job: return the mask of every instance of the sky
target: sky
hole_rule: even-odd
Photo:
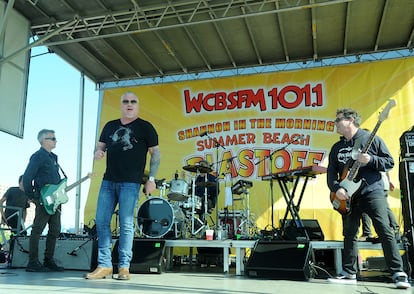
[[[37,134],[43,128],[55,130],[57,139],[57,144],[53,152],[58,155],[58,161],[68,178],[68,185],[78,180],[77,175],[78,166],[77,162],[79,138],[79,111],[81,84],[81,73],[55,54],[50,52],[44,47],[32,48],[29,75],[23,139],[0,131],[1,150],[0,155],[0,185],[17,186],[18,178],[24,171],[28,163],[30,156],[41,147],[37,139]],[[99,92],[91,80],[85,77],[84,127],[83,131],[84,135],[82,153],[82,177],[92,172],[93,158],[93,153],[96,137],[97,116],[99,100]],[[66,230],[75,227],[76,205],[76,188],[68,192],[69,202],[63,205],[62,212],[62,228]],[[80,224],[82,228],[83,214],[83,208],[87,198],[89,187],[89,179],[80,186],[81,191],[80,198],[81,205],[80,214]]]

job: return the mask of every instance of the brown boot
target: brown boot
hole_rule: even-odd
[[[112,278],[113,269],[111,268],[109,268],[97,267],[94,271],[85,275],[85,278],[88,279],[99,279]]]
[[[117,279],[120,280],[128,280],[130,279],[130,275],[129,270],[128,268],[119,268],[118,277]]]

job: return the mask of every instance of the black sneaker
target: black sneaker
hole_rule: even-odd
[[[49,272],[50,270],[50,269],[44,266],[37,260],[35,261],[33,261],[29,262],[26,268],[26,271],[29,272]]]
[[[59,271],[64,271],[64,268],[59,266],[55,263],[54,259],[45,259],[44,262],[44,266],[50,270],[51,271],[56,271],[61,272]]]

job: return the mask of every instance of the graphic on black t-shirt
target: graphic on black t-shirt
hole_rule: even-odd
[[[125,151],[133,148],[132,141],[136,140],[133,136],[132,137],[133,133],[129,128],[123,127],[119,127],[114,133],[111,137],[112,141],[116,144],[121,144],[122,146],[122,150]]]
[[[339,149],[337,156],[340,163],[346,164],[351,157],[352,155],[352,151],[353,147],[351,146],[347,146],[347,147]]]

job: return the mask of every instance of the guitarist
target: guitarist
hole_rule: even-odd
[[[327,172],[327,183],[331,193],[340,201],[350,201],[350,212],[342,214],[343,224],[344,245],[343,258],[343,270],[337,277],[328,279],[330,282],[351,284],[355,283],[358,270],[357,262],[358,258],[357,237],[360,220],[363,212],[367,214],[372,219],[373,225],[381,241],[385,260],[397,288],[405,289],[410,287],[407,275],[403,270],[403,264],[393,232],[390,227],[387,212],[387,201],[380,172],[390,170],[394,165],[394,161],[387,147],[382,139],[360,128],[361,118],[357,111],[349,108],[337,109],[335,122],[337,131],[341,136],[340,140],[333,145],[329,154],[329,162]],[[343,180],[350,171],[346,170],[351,167],[359,166],[354,182],[360,181],[361,185],[353,195],[349,195],[347,189],[341,185]],[[371,143],[365,154],[361,152],[370,140]]]
[[[61,180],[59,172],[59,166],[57,162],[57,155],[51,151],[56,147],[57,142],[54,130],[43,129],[38,134],[37,138],[41,146],[39,150],[32,155],[23,176],[23,184],[24,190],[29,199],[32,199],[36,205],[35,216],[32,228],[29,244],[29,260],[26,271],[31,272],[64,271],[64,268],[57,265],[54,260],[54,256],[56,241],[60,234],[61,230],[61,213],[59,208],[54,215],[48,214],[42,204],[40,197],[40,191],[42,187],[48,184],[58,184]],[[47,223],[49,226],[44,255],[44,264],[40,263],[38,258],[39,244],[39,239]]]

